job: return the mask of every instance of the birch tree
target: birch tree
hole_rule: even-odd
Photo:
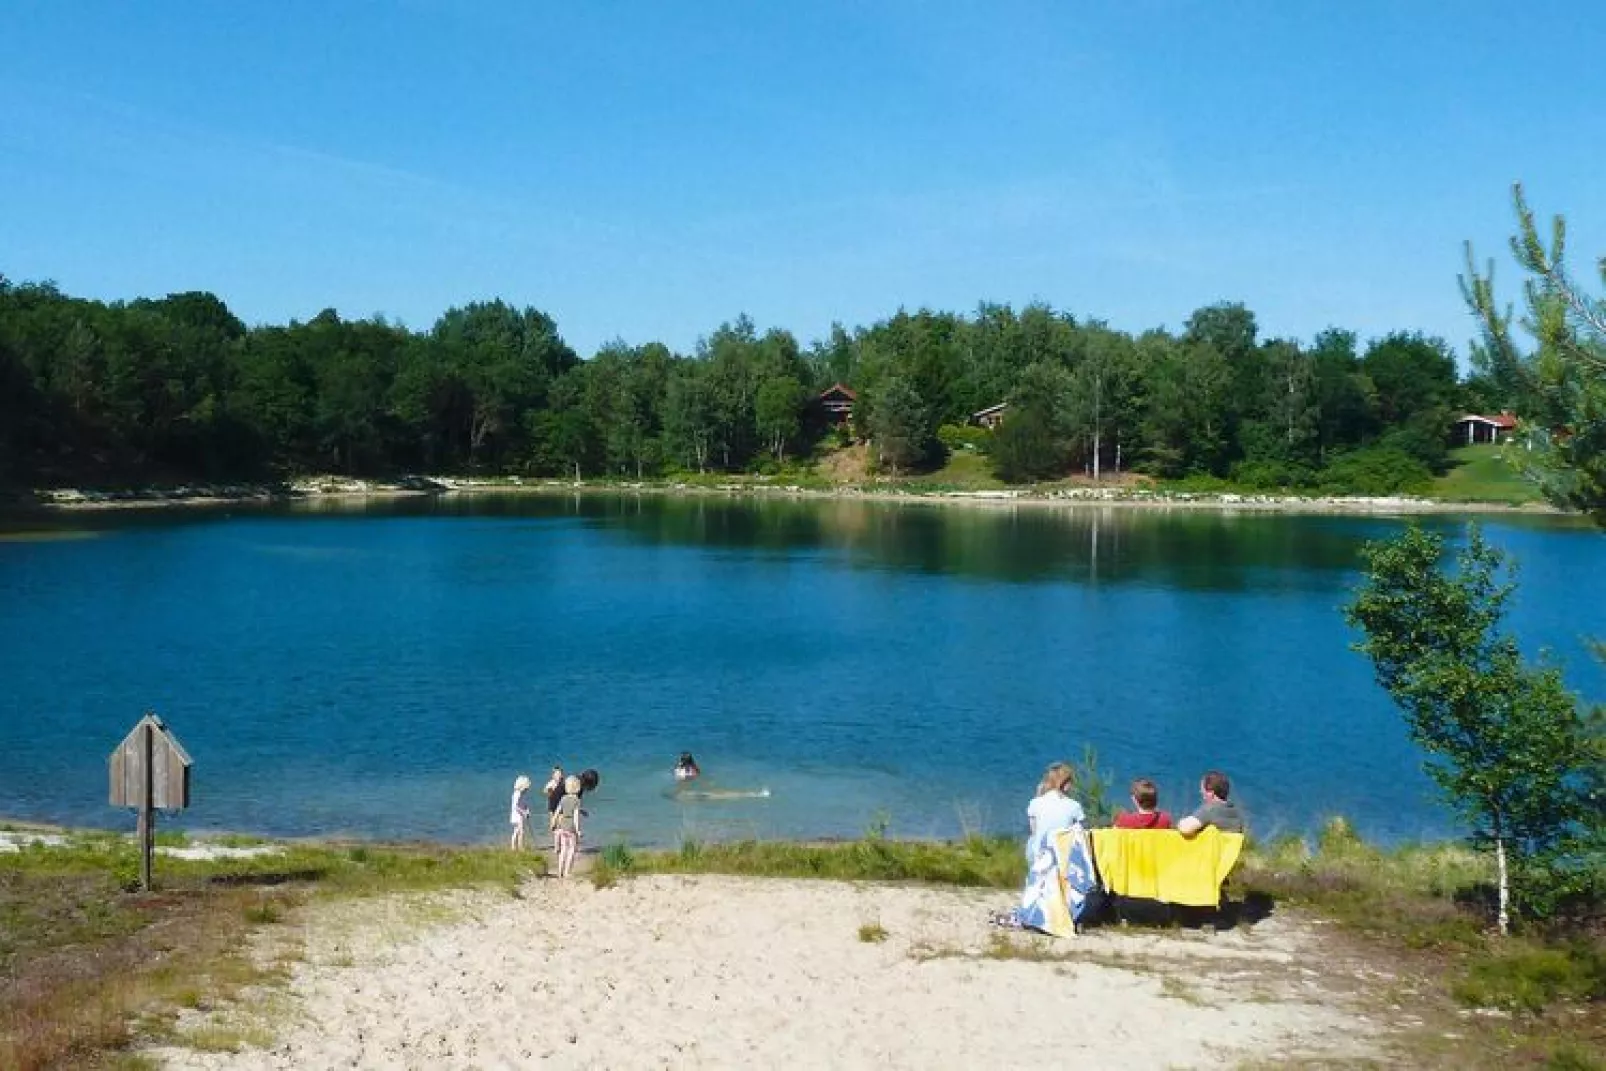
[[[1514,585],[1505,579],[1506,556],[1485,542],[1474,525],[1451,570],[1444,569],[1444,538],[1413,526],[1396,539],[1368,544],[1364,551],[1368,574],[1345,615],[1367,638],[1355,647],[1372,658],[1377,679],[1404,713],[1410,735],[1426,753],[1424,768],[1471,831],[1475,843],[1493,850],[1498,878],[1498,926],[1506,934],[1513,911],[1533,916],[1546,915],[1556,900],[1597,876],[1602,865],[1599,802],[1590,785],[1603,757],[1600,737],[1553,665],[1530,666],[1500,625]]]

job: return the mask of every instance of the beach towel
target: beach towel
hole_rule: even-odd
[[[1087,833],[1080,824],[1043,838],[1031,862],[1020,904],[1014,913],[1020,925],[1056,936],[1071,936],[1088,905],[1088,897],[1096,890],[1096,878]]]
[[[1245,837],[1240,833],[1225,833],[1211,825],[1189,840],[1173,830],[1096,829],[1089,835],[1099,877],[1106,891],[1121,896],[1189,907],[1218,908],[1221,886],[1239,858]]]

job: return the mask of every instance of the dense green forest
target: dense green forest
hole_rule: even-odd
[[[1001,477],[1013,481],[1136,471],[1163,478],[1220,477],[1245,485],[1382,493],[1419,486],[1444,465],[1451,423],[1459,411],[1509,407],[1494,375],[1460,379],[1452,352],[1444,342],[1402,330],[1361,345],[1353,332],[1327,329],[1310,342],[1260,338],[1254,313],[1240,304],[1219,304],[1194,311],[1180,334],[1155,329],[1135,336],[1043,306],[980,305],[973,313],[905,312],[804,345],[784,329],[760,332],[746,316],[719,326],[686,355],[657,344],[610,343],[584,361],[564,342],[552,317],[496,301],[447,310],[426,332],[377,319],[343,320],[331,309],[302,324],[247,326],[211,293],[197,292],[111,303],[71,297],[52,285],[0,279],[0,480],[15,486],[152,480],[262,480],[313,472],[387,476],[410,472],[649,477],[682,472],[774,472],[856,439],[868,442],[878,471],[899,475],[937,467],[950,449],[980,449]],[[810,402],[834,381],[857,391],[852,430],[831,429]],[[1009,416],[995,434],[966,426],[973,412],[1007,400]]]

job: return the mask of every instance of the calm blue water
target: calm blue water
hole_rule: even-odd
[[[532,497],[424,500],[356,508],[72,517],[85,538],[0,542],[0,814],[83,825],[130,827],[129,815],[106,806],[105,755],[146,707],[161,712],[195,758],[194,807],[167,827],[478,841],[503,836],[511,780],[526,771],[540,784],[552,762],[600,768],[605,782],[591,805],[593,840],[855,835],[883,816],[896,834],[949,836],[964,829],[1015,830],[1041,767],[1093,744],[1116,779],[1152,775],[1172,808],[1185,809],[1202,768],[1226,768],[1260,832],[1309,828],[1335,812],[1351,816],[1365,833],[1392,841],[1451,832],[1399,721],[1337,612],[1355,578],[1359,543],[1394,530],[1391,520],[1100,509],[963,510],[918,504]],[[1606,674],[1585,654],[1581,636],[1606,634],[1606,536],[1556,519],[1487,520],[1489,537],[1522,559],[1522,588],[1511,622],[1528,648],[1552,647],[1586,695],[1606,696]],[[771,790],[769,799],[677,802],[667,771],[679,750],[693,750],[714,788]]]

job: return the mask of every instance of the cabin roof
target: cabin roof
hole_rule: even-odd
[[[838,382],[821,392],[818,397],[822,400],[828,399],[834,395],[843,397],[851,401],[856,399],[856,392],[850,388]]]
[[[1477,422],[1505,430],[1510,430],[1515,428],[1517,424],[1517,419],[1513,414],[1503,413],[1495,416],[1488,416],[1477,414],[1466,414],[1457,419],[1457,423]]]
[[[972,414],[973,419],[1003,411],[1008,407],[1008,402],[1001,402],[983,409],[979,410]]]

